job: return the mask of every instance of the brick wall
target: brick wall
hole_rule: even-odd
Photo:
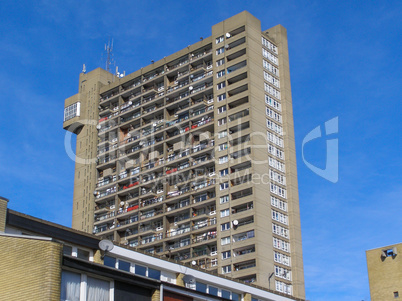
[[[18,300],[42,301],[53,300],[57,301],[60,300],[61,264],[62,245],[56,242],[25,238],[2,236],[0,234],[0,300],[5,300],[9,301]]]

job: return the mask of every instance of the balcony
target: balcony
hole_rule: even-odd
[[[182,228],[168,230],[166,234],[166,237],[172,237],[184,234],[185,233],[187,233],[191,231],[191,229],[189,225],[188,225],[181,227]]]
[[[210,231],[202,234],[198,235],[194,238],[193,237],[192,243],[194,244],[210,240],[215,239],[216,239],[217,236],[216,231]]]
[[[177,242],[173,243],[168,243],[168,250],[172,250],[188,246],[190,245],[190,238],[185,238]]]
[[[254,237],[254,230],[252,230],[250,231],[238,234],[232,236],[233,243],[240,242]]]

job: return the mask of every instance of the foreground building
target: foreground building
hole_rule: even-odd
[[[400,253],[402,252],[402,243],[378,248],[366,251],[366,255],[368,272],[370,289],[371,301],[388,301],[397,299],[402,296],[402,262]]]
[[[99,237],[42,220],[7,209],[7,200],[0,198],[0,300],[65,301],[117,301],[121,300],[154,301],[232,300],[239,301],[281,301],[302,300],[255,286],[251,284],[245,284],[223,276],[219,276],[192,266],[179,263],[177,261],[137,251],[125,246],[113,245],[108,241],[100,243]],[[107,249],[103,248],[102,243],[109,245]]]
[[[287,37],[286,31],[280,24],[262,32],[260,21],[245,11],[211,27],[213,35],[122,78],[117,77],[102,69],[80,74],[79,93],[65,100],[64,128],[77,135],[73,215],[73,228],[85,231],[121,244],[131,246],[148,253],[162,255],[247,282],[253,283],[304,299],[304,283],[301,236]]]

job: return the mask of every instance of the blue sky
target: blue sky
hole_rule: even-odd
[[[71,214],[74,162],[70,160],[64,149],[64,132],[62,125],[64,99],[78,92],[78,76],[84,62],[89,71],[103,65],[102,56],[105,43],[113,37],[115,59],[120,69],[129,73],[198,41],[200,37],[209,37],[212,25],[246,9],[261,20],[263,30],[282,23],[287,29],[288,34],[297,156],[306,289],[307,298],[315,301],[370,300],[365,255],[365,250],[401,241],[400,230],[402,226],[401,143],[401,37],[402,2],[394,1],[176,1],[0,1],[0,67],[0,87],[1,91],[0,126],[0,195],[10,199],[9,208],[65,225],[71,225]],[[339,181],[334,184],[316,175],[304,164],[301,156],[302,140],[311,130],[334,117],[339,117],[339,133],[331,136],[339,140]],[[323,168],[325,164],[325,138],[312,141],[304,147],[305,157],[310,163]]]

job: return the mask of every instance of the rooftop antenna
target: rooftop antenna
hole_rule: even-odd
[[[86,73],[86,66],[84,63],[83,66],[82,73]]]
[[[107,55],[106,62],[106,71],[111,72],[111,65],[113,61],[113,52],[112,54],[113,48],[113,38],[112,41],[109,40],[108,44],[105,44],[105,50]]]

